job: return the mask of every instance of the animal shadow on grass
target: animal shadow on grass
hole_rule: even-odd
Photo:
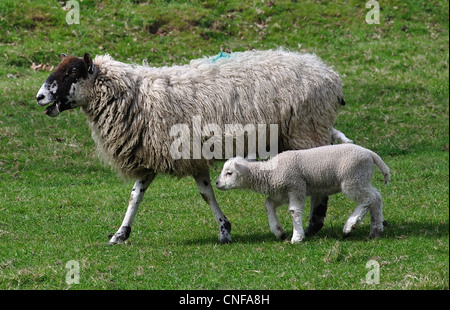
[[[428,222],[406,221],[388,220],[388,223],[383,232],[381,239],[387,239],[394,240],[405,239],[409,237],[430,237],[435,238],[449,236],[449,222],[447,221],[438,223]],[[325,226],[316,235],[304,238],[304,240],[313,241],[322,238],[351,241],[364,241],[369,240],[369,224],[362,224],[354,231],[350,237],[344,239],[341,226],[325,223]],[[243,243],[254,244],[266,242],[288,242],[292,235],[292,229],[286,231],[286,239],[282,241],[278,240],[268,229],[268,232],[242,233],[238,233],[232,234],[233,243]],[[212,244],[217,242],[216,236],[211,235],[200,238],[188,239],[183,242],[187,245],[200,244]]]
[[[385,239],[394,240],[405,239],[409,237],[435,237],[433,238],[449,236],[449,225],[448,221],[439,223],[411,221],[404,220],[400,221],[396,220],[387,220],[387,224],[380,239]],[[370,240],[369,236],[370,224],[368,222],[361,224],[348,238],[343,238],[343,226],[338,225],[331,223],[325,223],[324,227],[315,235],[311,237],[307,237],[308,240],[312,240],[322,238],[351,241],[361,241]]]

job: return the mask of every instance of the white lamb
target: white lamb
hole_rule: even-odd
[[[286,151],[265,162],[251,162],[241,157],[232,158],[225,162],[223,169],[216,182],[217,188],[222,190],[237,189],[249,189],[269,196],[266,201],[265,205],[271,231],[280,239],[285,238],[285,233],[276,216],[276,207],[288,203],[293,222],[293,235],[290,243],[298,243],[304,238],[305,234],[302,227],[302,218],[306,196],[321,195],[326,196],[337,193],[342,192],[359,204],[347,221],[343,229],[344,237],[348,237],[351,233],[360,223],[369,210],[371,217],[370,237],[381,237],[384,224],[382,212],[382,198],[380,194],[370,183],[373,173],[373,164],[377,166],[384,176],[385,185],[389,180],[389,169],[379,156],[370,150],[351,144],[342,144],[340,145],[324,146],[306,150]]]

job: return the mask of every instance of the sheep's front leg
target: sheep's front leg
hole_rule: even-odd
[[[209,171],[201,175],[194,176],[196,183],[202,197],[209,205],[218,225],[219,229],[219,243],[223,244],[227,243],[231,243],[231,234],[230,236],[231,228],[231,224],[223,213],[218,204],[216,200],[210,180]]]
[[[145,177],[136,181],[133,187],[127,210],[125,216],[121,225],[117,232],[112,236],[108,244],[111,245],[122,243],[124,241],[129,237],[131,231],[131,227],[133,222],[140,203],[147,189],[155,177],[155,174],[150,174]]]
[[[305,235],[303,230],[302,223],[302,219],[305,201],[305,197],[302,195],[298,195],[298,193],[289,193],[289,212],[292,218],[293,222],[293,235],[291,241],[292,244],[299,243],[301,242]]]
[[[284,230],[279,222],[278,218],[276,214],[276,209],[280,204],[272,199],[272,198],[268,197],[265,202],[265,206],[266,212],[268,216],[269,224],[271,230],[275,235],[278,239],[283,240],[285,239],[286,235]]]

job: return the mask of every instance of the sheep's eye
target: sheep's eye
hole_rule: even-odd
[[[76,68],[72,68],[70,72],[70,73],[72,76],[76,76],[77,74],[77,69]]]
[[[227,176],[231,176],[232,174],[232,172],[227,172],[226,174]]]

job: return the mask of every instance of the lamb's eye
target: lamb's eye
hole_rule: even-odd
[[[226,174],[227,176],[231,176],[232,174],[232,172],[227,172]]]
[[[70,72],[70,73],[72,76],[76,76],[77,74],[77,69],[76,68],[72,68]]]

